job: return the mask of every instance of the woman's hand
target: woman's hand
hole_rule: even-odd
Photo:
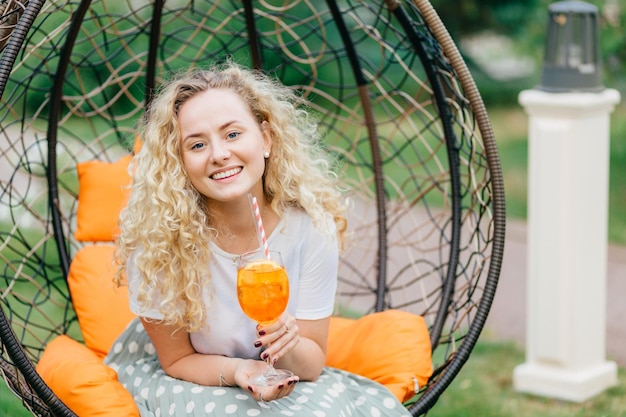
[[[254,343],[255,348],[264,348],[260,356],[262,360],[270,360],[276,367],[288,370],[299,376],[300,380],[312,381],[316,380],[322,372],[326,359],[326,350],[330,318],[311,320],[297,320],[288,313],[284,313],[279,320],[271,324],[257,326],[257,338]]]
[[[269,360],[274,364],[297,346],[300,341],[300,333],[296,318],[286,313],[278,320],[270,325],[257,325],[257,334],[258,338],[255,342],[255,347],[259,348],[264,347],[260,356],[262,360]]]
[[[242,360],[237,364],[234,375],[236,384],[241,387],[248,390],[255,400],[266,402],[279,399],[288,396],[294,389],[300,378],[295,375],[288,379],[273,386],[255,385],[250,382],[254,376],[265,372],[267,365],[265,362],[256,360]]]

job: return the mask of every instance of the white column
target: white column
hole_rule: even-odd
[[[581,402],[617,384],[617,365],[606,360],[606,288],[608,209],[609,116],[620,99],[619,91],[607,89],[599,93],[552,93],[528,89],[520,94],[519,101],[529,115],[528,252],[526,363],[515,368],[513,378],[514,389],[523,392],[577,402]]]

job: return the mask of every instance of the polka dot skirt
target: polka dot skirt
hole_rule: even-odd
[[[321,376],[314,382],[299,382],[294,390],[288,397],[265,403],[256,401],[244,390],[238,387],[208,387],[172,378],[166,375],[160,366],[154,347],[138,319],[135,319],[114,344],[105,362],[118,373],[119,380],[134,397],[142,417],[155,417],[178,416],[191,417],[198,416],[294,416],[339,417],[355,416],[382,417],[411,416],[406,409],[384,386],[363,377],[333,368],[325,368]]]

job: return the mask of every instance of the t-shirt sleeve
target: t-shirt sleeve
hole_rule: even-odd
[[[298,319],[313,320],[324,318],[330,316],[334,310],[339,258],[338,244],[336,239],[321,234],[311,227],[302,249],[302,267],[299,282],[298,299],[298,307],[295,315]]]

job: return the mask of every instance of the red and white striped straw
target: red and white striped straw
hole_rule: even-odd
[[[255,197],[248,193],[249,202],[250,201],[253,214],[256,224],[256,230],[259,243],[263,249],[266,259],[270,259],[270,253],[263,225],[260,211],[256,197]]]

